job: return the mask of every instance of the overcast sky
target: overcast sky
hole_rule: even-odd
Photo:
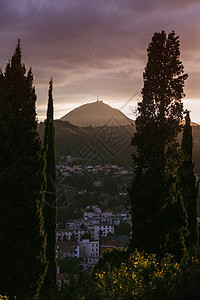
[[[139,100],[143,82],[142,74],[147,61],[146,50],[154,32],[164,30],[168,33],[173,30],[180,37],[181,49],[181,59],[186,71],[189,75],[185,86],[186,98],[185,104],[191,106],[193,121],[200,121],[200,0],[194,0],[51,0],[0,0],[0,65],[4,69],[7,62],[14,52],[18,38],[20,37],[23,55],[23,61],[28,69],[31,65],[33,71],[35,84],[38,98],[37,103],[39,119],[43,119],[45,115],[49,79],[53,75],[54,85],[55,117],[58,118],[77,106],[89,102],[95,101],[98,93],[100,99],[111,106],[119,108],[130,117],[134,118],[133,109],[135,102]]]

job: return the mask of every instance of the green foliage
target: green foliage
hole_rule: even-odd
[[[101,130],[101,127],[93,127],[81,128],[74,125],[70,123],[65,121],[55,120],[54,123],[55,127],[56,151],[57,158],[69,155],[76,156],[77,152],[77,149],[81,149],[86,140],[92,148],[103,155],[104,162],[108,162],[119,165],[129,167],[131,158],[132,148],[130,147],[128,142],[114,155],[110,155],[104,145],[98,142],[97,138],[94,138],[97,131]],[[116,128],[116,132],[118,132],[118,137],[119,141],[127,141],[129,138],[131,142],[132,133],[135,129],[135,125],[130,125],[126,126],[121,126],[118,128]],[[44,124],[42,121],[39,125],[39,131],[42,139],[44,135]],[[108,146],[111,151],[115,152],[117,147],[111,142]]]
[[[120,263],[117,259],[117,250],[115,249],[112,254],[112,251],[105,253],[101,259],[101,263],[104,263],[105,268],[99,267],[101,268],[95,267],[91,281],[88,284],[88,292],[85,294],[83,299],[146,299],[150,300],[163,299],[181,300],[182,299],[199,299],[200,289],[199,285],[200,271],[200,265],[199,258],[195,257],[186,257],[178,264],[171,254],[167,254],[161,261],[153,254],[149,254],[149,255],[135,251],[129,256],[125,257],[124,254],[128,252],[119,251],[124,257],[121,256]]]
[[[95,265],[94,267],[93,274],[104,271],[108,271],[114,267],[112,266],[119,267],[123,261],[127,260],[130,254],[130,252],[128,248],[113,248],[112,250],[110,249],[106,250]]]
[[[144,82],[144,86],[142,90],[143,100],[138,105],[138,116],[136,120],[136,131],[132,140],[132,145],[136,147],[136,152],[133,156],[133,164],[135,171],[134,177],[129,191],[130,197],[130,206],[132,218],[132,234],[131,249],[144,250],[149,253],[156,253],[162,256],[167,252],[171,252],[180,258],[186,250],[184,242],[184,238],[187,233],[186,226],[186,216],[183,205],[182,196],[178,188],[178,182],[177,171],[181,157],[177,140],[177,136],[180,129],[179,123],[182,119],[183,109],[183,105],[181,99],[184,95],[183,90],[184,82],[187,77],[183,70],[183,66],[180,58],[179,41],[174,32],[172,32],[167,36],[163,30],[161,33],[155,33],[147,50],[148,56],[148,61],[143,76]]]
[[[87,294],[88,288],[88,284],[90,277],[90,276],[89,272],[85,271],[83,271],[76,274],[72,274],[69,276],[68,281],[67,283],[63,283],[59,292],[58,298],[54,299],[55,300],[81,300],[85,299],[85,295]],[[93,296],[89,299],[93,299],[94,294]]]
[[[130,138],[130,144],[128,141],[119,152],[115,156],[111,156],[105,151],[100,147],[98,141],[91,138],[95,135],[97,129],[96,127],[88,128],[83,129],[64,121],[56,120],[54,122],[55,129],[56,151],[56,155],[58,160],[61,156],[74,155],[79,147],[84,144],[85,140],[90,140],[89,142],[93,148],[97,150],[102,154],[103,152],[104,160],[117,165],[121,166],[130,167],[131,153],[136,150],[131,146],[131,137]],[[200,131],[200,126],[192,126],[193,133],[193,137],[195,142],[193,152],[196,172],[200,175],[200,158],[199,154],[200,150],[200,143],[199,139]],[[121,129],[119,139],[122,140],[127,140],[127,133],[132,136],[135,131],[135,125],[128,126],[121,126]],[[42,139],[44,135],[44,122],[39,123],[39,131]],[[179,133],[178,138],[181,143],[182,135],[183,134]],[[112,145],[111,149],[115,150]]]
[[[186,211],[188,219],[188,226],[189,234],[186,240],[188,246],[193,246],[197,243],[198,239],[197,220],[197,204],[199,189],[199,185],[194,171],[193,154],[192,155],[193,146],[192,129],[190,123],[190,118],[189,111],[186,111],[186,123],[184,127],[183,136],[181,147],[183,152],[183,160],[179,169],[180,185],[181,190],[182,188],[183,200]]]
[[[44,167],[45,166],[42,147],[42,143],[39,136],[37,124],[35,107],[36,99],[35,89],[33,85],[33,76],[30,68],[27,74],[24,66],[21,61],[21,53],[20,42],[18,42],[15,52],[6,67],[4,74],[0,73],[0,141],[0,239],[0,293],[6,294],[10,297],[18,296],[21,299],[31,296],[37,297],[43,282],[46,270],[46,239],[44,231],[44,220],[42,215],[42,211],[44,202],[44,184],[45,180]]]
[[[46,176],[47,184],[45,196],[45,203],[43,212],[45,221],[45,231],[47,235],[47,244],[46,253],[48,264],[48,268],[44,283],[42,290],[42,294],[49,293],[49,288],[54,285],[56,287],[57,278],[56,249],[56,208],[56,176],[55,153],[55,133],[53,119],[53,98],[52,93],[53,87],[53,83],[52,78],[49,83],[49,94],[47,114],[47,118],[45,121],[45,126],[44,145],[46,152]]]
[[[124,221],[120,221],[120,223],[117,227],[116,225],[115,231],[115,234],[118,235],[125,235],[130,236],[130,224],[128,222]]]
[[[67,258],[63,258],[59,263],[60,271],[62,273],[75,274],[79,272],[82,268],[80,265],[80,259],[79,259],[76,257],[65,257]]]

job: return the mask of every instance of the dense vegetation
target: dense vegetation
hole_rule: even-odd
[[[45,120],[45,124],[44,145],[46,157],[46,187],[45,200],[43,212],[44,218],[45,231],[47,238],[46,256],[48,264],[48,267],[41,293],[46,294],[50,297],[48,294],[48,290],[51,288],[56,288],[57,280],[56,273],[57,275],[56,250],[56,234],[57,214],[56,187],[56,183],[55,146],[55,132],[53,118],[53,97],[52,93],[53,89],[53,82],[51,78],[49,85],[49,94],[47,114],[47,119]]]
[[[189,113],[190,112],[186,111],[186,123],[184,129],[182,142],[181,146],[183,153],[183,159],[181,163],[178,171],[180,179],[180,186],[183,197],[183,202],[187,215],[188,227],[189,233],[186,239],[186,244],[188,247],[197,244],[198,240],[197,219],[197,201],[199,189],[199,182],[198,182],[194,171],[193,154],[193,144],[192,129],[190,123],[190,118]]]
[[[133,156],[134,175],[129,190],[132,221],[132,239],[127,248],[115,248],[104,253],[95,266],[92,273],[80,269],[78,259],[64,259],[61,264],[62,271],[67,273],[65,282],[56,288],[50,284],[56,281],[55,245],[56,204],[54,131],[53,114],[52,81],[50,81],[48,110],[45,125],[44,150],[37,129],[35,106],[36,98],[31,70],[26,76],[25,66],[21,63],[21,54],[20,43],[18,43],[16,50],[4,73],[0,73],[0,135],[2,143],[0,145],[0,226],[0,293],[12,300],[16,295],[18,299],[57,299],[61,300],[72,299],[146,299],[150,300],[163,299],[181,300],[186,299],[200,299],[200,255],[197,226],[197,210],[198,182],[195,174],[192,154],[193,144],[189,113],[187,111],[181,146],[178,142],[178,134],[182,130],[183,108],[181,100],[184,96],[183,87],[187,76],[184,72],[183,65],[180,59],[179,40],[173,31],[168,35],[164,31],[155,33],[148,48],[148,61],[143,75],[144,85],[142,92],[143,99],[138,106],[138,114],[135,133],[132,142],[135,149]],[[82,135],[88,136],[89,132],[59,123],[71,134],[73,128],[78,136],[76,143]],[[117,230],[119,234],[130,231],[126,223],[121,223]],[[47,205],[44,209],[44,191],[47,184],[47,191],[45,198]],[[54,207],[53,213],[46,207]],[[8,298],[0,295],[0,300]],[[42,284],[47,293],[41,290]],[[45,169],[45,152],[47,168]],[[112,153],[111,148],[105,149]]]
[[[119,184],[123,185],[123,191],[126,191],[127,187],[126,186],[130,180],[130,175],[118,176],[113,176],[112,174],[106,175],[102,172],[96,175],[90,174],[87,176],[82,175],[77,175],[65,177],[57,177],[57,181],[60,186],[57,193],[58,197],[58,202],[57,200],[58,208],[57,212],[58,218],[58,223],[63,222],[67,219],[75,219],[79,218],[83,216],[83,210],[88,206],[97,205],[103,210],[110,208],[116,211],[116,212],[124,208],[128,208],[128,195],[124,196],[119,196]],[[102,178],[104,181],[101,186],[97,187],[93,185],[93,181],[97,178]],[[108,199],[104,200],[101,196],[101,193],[108,193],[109,195]],[[74,190],[66,189],[65,191],[65,187],[70,186],[74,188]],[[86,193],[80,194],[77,192],[83,189]],[[88,181],[88,177],[91,179]],[[61,186],[60,181],[62,184]]]
[[[11,59],[6,66],[5,72],[0,75],[0,169],[0,279],[0,293],[6,294],[12,297],[17,296],[21,299],[31,295],[37,297],[44,280],[47,267],[46,256],[46,237],[44,231],[44,219],[42,213],[44,202],[45,162],[43,154],[42,143],[38,132],[35,107],[36,99],[35,89],[33,85],[33,76],[30,68],[27,74],[24,66],[21,61],[21,55],[20,42],[18,42],[15,52]]]
[[[78,153],[80,153],[86,143],[89,145],[93,154],[91,159],[86,157],[87,164],[110,163],[117,164],[123,166],[130,166],[130,164],[132,149],[130,145],[131,138],[133,134],[135,126],[134,125],[120,126],[116,126],[114,130],[117,134],[117,141],[121,142],[123,144],[117,150],[111,138],[107,143],[104,144],[103,141],[97,139],[96,135],[103,127],[91,127],[91,126],[83,128],[78,127],[70,123],[65,121],[55,120],[55,129],[56,151],[56,155],[58,160],[61,156],[73,155],[71,156],[78,156]],[[44,135],[44,123],[41,122],[39,125],[39,131],[42,138]],[[107,128],[105,133],[109,134],[112,129]]]
[[[183,87],[188,74],[184,74],[183,64],[180,60],[179,40],[173,31],[167,36],[163,30],[161,33],[155,33],[147,49],[148,57],[148,61],[143,75],[144,85],[142,92],[143,100],[138,105],[138,116],[136,120],[136,131],[132,140],[132,144],[136,147],[136,153],[133,154],[133,164],[135,172],[131,187],[129,189],[132,220],[132,236],[131,247],[134,249],[143,250],[148,253],[156,253],[161,257],[168,252],[174,254],[178,260],[185,254],[186,250],[185,238],[188,234],[187,221],[187,217],[183,201],[183,196],[182,191],[179,186],[178,172],[181,159],[180,147],[177,140],[177,136],[181,129],[180,124],[183,118],[183,105],[181,100],[184,96]]]
[[[73,125],[68,122],[56,120],[54,121],[55,127],[56,153],[57,161],[62,156],[73,155],[71,156],[76,156],[77,150],[88,141],[92,148],[103,155],[103,162],[107,163],[108,162],[122,166],[129,167],[131,164],[131,155],[135,149],[131,144],[131,140],[133,135],[135,131],[135,125],[121,126],[124,130],[119,130],[120,134],[119,139],[126,142],[123,146],[114,156],[103,147],[94,137],[95,133],[99,128],[93,127],[81,128]],[[195,169],[198,175],[200,172],[200,155],[199,157],[200,149],[200,125],[192,125],[193,143],[194,143],[193,152],[193,156],[195,164]],[[44,135],[44,124],[42,121],[39,125],[39,131],[42,139]],[[178,141],[181,145],[182,137],[182,131],[178,135]],[[109,148],[114,152],[114,145],[109,144]],[[99,163],[99,161],[96,162]]]

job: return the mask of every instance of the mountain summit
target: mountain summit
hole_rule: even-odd
[[[107,125],[108,126],[112,126],[131,125],[134,121],[130,119],[120,111],[117,109],[112,108],[112,107],[107,104],[103,103],[103,101],[98,101],[90,103],[85,104],[71,111],[67,114],[63,116],[60,120],[64,121],[68,121],[76,126],[85,127],[91,126],[94,127]]]

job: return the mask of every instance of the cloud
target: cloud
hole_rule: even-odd
[[[147,61],[146,50],[154,32],[164,30],[169,33],[173,28],[180,37],[181,45],[181,58],[187,72],[192,72],[190,83],[186,85],[190,95],[197,97],[198,82],[195,78],[195,71],[199,71],[200,41],[200,32],[196,29],[200,27],[199,13],[200,9],[200,4],[198,0],[164,0],[108,0],[28,0],[0,0],[0,36],[1,40],[0,55],[0,65],[4,66],[13,53],[17,40],[21,37],[23,60],[27,67],[32,66],[38,95],[38,106],[46,103],[48,84],[50,76],[54,75],[54,92],[57,98],[58,105],[66,101],[70,103],[89,98],[98,92],[111,99],[124,99],[134,91],[142,90],[142,74]]]
[[[191,72],[190,71],[189,76],[186,82],[186,95],[188,99],[198,99],[199,101],[199,91],[200,75],[200,70],[198,71]]]

